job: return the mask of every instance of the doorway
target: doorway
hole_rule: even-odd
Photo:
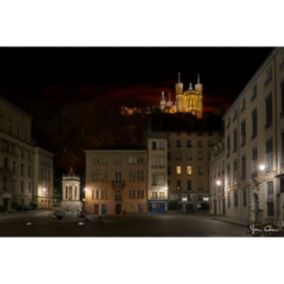
[[[99,215],[99,206],[100,205],[96,204],[94,206],[94,214]]]
[[[5,209],[5,212],[8,208],[9,200],[8,198],[4,198],[3,201],[3,205]]]
[[[120,215],[121,213],[121,204],[116,204],[115,207],[115,213],[116,215]]]
[[[102,205],[101,210],[101,214],[103,215],[107,215],[107,206],[106,205]]]

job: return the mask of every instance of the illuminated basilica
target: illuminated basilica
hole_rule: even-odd
[[[178,81],[175,86],[176,96],[176,100],[174,103],[171,98],[171,94],[168,95],[168,100],[166,100],[165,95],[163,90],[161,94],[160,104],[160,108],[162,112],[171,113],[190,113],[198,118],[202,118],[203,114],[203,87],[200,82],[200,78],[198,74],[197,84],[196,82],[193,90],[192,83],[189,84],[188,90],[185,90],[180,78],[180,73],[178,73]]]

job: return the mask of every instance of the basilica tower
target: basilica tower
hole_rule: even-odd
[[[175,103],[171,100],[171,96],[169,93],[169,98],[167,102],[163,90],[161,94],[160,105],[161,111],[167,113],[190,113],[199,119],[203,117],[203,86],[200,82],[200,77],[198,73],[197,83],[194,85],[194,89],[192,83],[189,84],[189,88],[184,91],[183,84],[181,81],[180,73],[178,73],[178,81],[175,85],[176,97]]]
[[[180,73],[178,73],[178,81],[175,86],[176,92],[176,104],[177,112],[182,112],[184,111],[184,107],[183,92],[183,83],[181,82]]]
[[[200,82],[200,74],[198,74],[197,83],[196,85],[195,83],[195,89],[198,93],[198,99],[197,112],[196,114],[197,118],[202,118],[203,114],[203,86]]]
[[[160,110],[163,111],[164,111],[164,110],[166,106],[166,100],[164,95],[164,91],[161,92],[160,106]]]

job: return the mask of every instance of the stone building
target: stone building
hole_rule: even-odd
[[[41,148],[36,146],[31,136],[31,117],[26,113],[2,97],[0,97],[0,204],[3,210],[10,210],[12,205],[21,207],[28,206],[32,203],[36,203],[39,208],[51,208],[53,203],[53,157],[51,153]]]
[[[149,211],[152,212],[162,213],[167,211],[168,190],[167,179],[167,140],[163,133],[159,134],[155,134],[150,136],[147,141],[148,145],[148,169],[147,173],[148,177],[148,201]]]
[[[53,155],[49,152],[39,147],[34,147],[34,152],[33,162],[34,166],[33,177],[34,183],[33,181],[34,186],[33,193],[33,202],[37,204],[39,208],[53,208],[54,179],[53,174]]]
[[[86,185],[85,190],[85,207],[87,212],[100,215],[111,214],[138,213],[147,212],[147,150],[143,147],[134,147],[128,148],[116,147],[106,148],[86,151],[86,176],[85,181]]]
[[[211,146],[222,139],[222,132],[218,131],[204,131],[180,131],[182,132],[171,131],[167,132],[168,150],[168,178],[169,198],[169,202],[178,202],[182,207],[182,211],[185,213],[193,213],[199,210],[207,210],[209,206],[209,155]]]
[[[210,214],[215,215],[225,215],[225,207],[224,184],[224,141],[220,141],[220,142],[216,144],[212,147],[210,152],[209,177],[210,187],[209,185],[210,191]]]
[[[245,221],[254,221],[264,222],[268,221],[279,222],[283,221],[284,215],[284,113],[284,48],[276,48],[265,61],[250,80],[224,116],[225,136],[224,167],[225,176],[224,180],[225,210],[227,216]]]

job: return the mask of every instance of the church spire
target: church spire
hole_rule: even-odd
[[[75,174],[72,166],[71,165],[69,171],[68,176],[74,176]]]
[[[200,74],[198,73],[197,79],[197,83],[200,84]]]
[[[181,73],[179,71],[178,76],[178,83],[182,82],[181,81]]]
[[[192,83],[190,82],[189,86],[189,90],[190,90],[194,89],[192,87]]]

